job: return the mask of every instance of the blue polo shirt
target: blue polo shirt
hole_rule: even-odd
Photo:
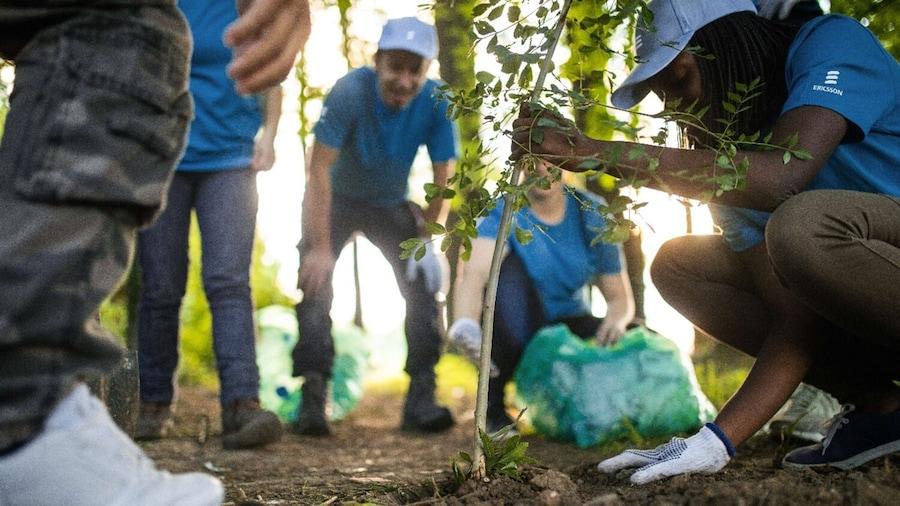
[[[178,5],[189,23],[193,38],[189,88],[195,105],[195,117],[191,124],[187,147],[178,171],[209,171],[246,168],[253,159],[254,139],[262,123],[261,102],[258,97],[242,97],[234,90],[234,82],[227,76],[226,69],[232,58],[232,51],[224,45],[222,38],[226,27],[238,17],[234,1],[209,0],[179,0]]]
[[[602,198],[582,191],[567,189],[565,216],[559,224],[551,225],[542,222],[527,207],[520,210],[513,216],[513,227],[517,226],[531,232],[533,239],[525,245],[518,242],[512,233],[508,240],[508,248],[521,259],[539,297],[548,321],[557,321],[562,318],[590,314],[586,286],[599,275],[617,274],[622,271],[621,246],[598,242],[591,247],[591,243],[605,228],[605,223],[596,209],[598,205],[606,205]],[[477,226],[479,237],[496,238],[504,205],[502,199],[493,210]],[[583,207],[580,201],[591,203],[590,208]]]
[[[387,207],[406,202],[408,191],[408,180],[413,161],[420,146],[425,145],[433,163],[445,162],[457,158],[457,134],[455,126],[447,117],[448,103],[435,95],[439,82],[428,79],[419,94],[405,107],[399,110],[392,110],[385,105],[380,97],[377,76],[373,68],[365,67],[353,70],[337,81],[326,97],[321,115],[313,130],[317,141],[340,152],[331,170],[332,190],[335,195],[366,202],[379,207]]]
[[[816,106],[829,109],[843,116],[849,122],[846,136],[806,189],[841,189],[900,196],[900,65],[882,46],[873,34],[854,19],[840,15],[827,15],[809,21],[797,34],[788,52],[785,72],[788,94],[782,113],[803,106]],[[723,232],[724,239],[735,251],[742,251],[762,242],[769,214],[761,211],[711,205],[712,212]]]

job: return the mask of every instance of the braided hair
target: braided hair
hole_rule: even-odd
[[[723,133],[725,125],[715,119],[730,117],[721,103],[728,99],[728,92],[736,92],[736,83],[749,84],[759,77],[761,84],[760,95],[748,102],[749,110],[739,113],[735,118],[734,133],[750,135],[756,132],[768,132],[780,113],[787,96],[787,89],[784,75],[788,49],[799,29],[797,25],[775,22],[760,17],[750,12],[738,12],[715,20],[697,31],[689,43],[690,48],[700,46],[700,52],[696,59],[705,96],[702,105],[708,105],[709,109],[703,119],[707,129],[717,133]],[[684,129],[689,140],[696,144],[708,145],[706,133],[689,126]]]

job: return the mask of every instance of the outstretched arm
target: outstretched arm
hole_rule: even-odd
[[[455,310],[454,319],[468,318],[475,321],[480,322],[484,300],[484,293],[488,280],[491,262],[495,247],[495,238],[480,238],[473,239],[470,260],[460,263],[454,294],[454,306]]]
[[[442,224],[446,222],[447,215],[449,207],[446,201],[443,197],[439,196],[431,200],[424,211],[424,217],[426,222],[436,222]],[[446,188],[448,180],[453,174],[455,167],[455,161],[451,160],[446,162],[433,163],[433,183],[442,189]]]
[[[240,16],[225,32],[224,37],[226,44],[234,49],[234,58],[229,67],[229,74],[236,82],[236,88],[240,93],[247,94],[259,92],[279,83],[285,78],[293,66],[296,55],[304,46],[311,32],[310,12],[308,0],[239,0],[238,5]]]
[[[529,153],[547,159],[568,170],[579,172],[588,169],[581,163],[588,159],[600,160],[600,168],[606,168],[614,177],[648,179],[649,187],[691,198],[708,198],[719,187],[707,180],[725,170],[716,166],[717,153],[709,149],[678,149],[624,142],[604,141],[589,138],[561,118],[555,117],[558,123],[566,122],[569,126],[562,128],[534,126],[537,115],[552,114],[545,112],[532,114],[526,104],[514,124],[513,157]],[[767,211],[771,211],[788,198],[805,188],[827,161],[847,132],[848,124],[845,118],[831,110],[814,106],[805,106],[786,112],[775,122],[772,139],[775,144],[783,143],[793,135],[798,135],[798,145],[812,154],[809,160],[792,159],[788,166],[782,161],[783,151],[739,151],[735,163],[747,158],[749,165],[745,189],[726,192],[712,200],[718,203]],[[533,142],[532,129],[542,130],[542,142]]]
[[[304,246],[299,274],[298,287],[306,293],[312,295],[322,288],[329,279],[334,267],[335,259],[332,252],[330,215],[332,192],[330,176],[330,169],[337,158],[339,151],[316,141],[313,146],[307,173],[306,189],[303,201],[302,239]]]
[[[597,279],[596,284],[600,290],[607,304],[607,313],[601,325],[596,334],[596,340],[598,344],[605,346],[614,344],[624,335],[627,325],[633,320],[635,312],[635,305],[631,287],[627,273],[624,269],[620,272],[615,274],[602,275]]]
[[[259,136],[254,145],[254,154],[252,162],[252,170],[257,171],[267,171],[271,169],[275,161],[275,154],[274,143],[281,115],[282,101],[282,87],[278,84],[265,93],[264,108],[264,122]]]

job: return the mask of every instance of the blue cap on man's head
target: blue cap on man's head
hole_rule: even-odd
[[[378,45],[378,50],[405,50],[421,56],[426,59],[434,59],[438,52],[438,39],[435,27],[414,17],[405,17],[403,18],[391,19],[384,25]]]
[[[650,27],[640,22],[636,30],[635,39],[636,58],[638,63],[625,81],[611,94],[611,101],[614,106],[625,109],[632,107],[642,100],[650,91],[646,81],[656,75],[675,59],[686,46],[697,30],[715,20],[736,12],[747,11],[757,13],[753,0],[651,0],[649,7],[654,16]]]

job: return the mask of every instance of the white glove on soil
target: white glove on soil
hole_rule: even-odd
[[[448,335],[456,350],[478,367],[480,363],[482,335],[482,330],[480,324],[471,318],[458,318],[451,326],[448,331]],[[490,377],[495,377],[499,375],[499,370],[492,360],[491,364]]]
[[[641,466],[638,470],[630,476],[630,482],[637,484],[643,484],[663,478],[683,474],[692,473],[711,474],[719,471],[729,462],[734,453],[733,445],[715,424],[708,423],[696,434],[688,439],[676,438],[651,450],[627,450],[616,456],[598,463],[598,470],[607,473],[612,473],[621,469]]]
[[[433,243],[425,243],[426,253],[420,260],[416,260],[414,255],[407,258],[405,277],[411,283],[415,282],[421,274],[425,283],[426,288],[430,294],[436,294],[440,288],[442,273],[440,261],[434,251]]]

